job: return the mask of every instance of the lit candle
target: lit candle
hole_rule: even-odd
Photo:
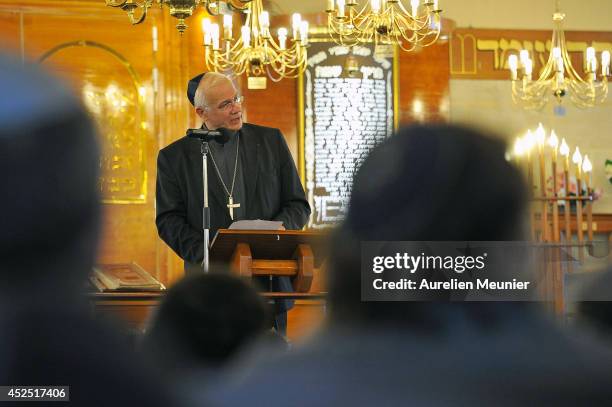
[[[279,46],[281,50],[285,50],[286,48],[286,43],[288,32],[288,30],[284,27],[282,27],[278,29]]]
[[[545,131],[542,124],[540,122],[536,130],[535,135],[538,147],[538,153],[539,173],[540,177],[539,181],[540,187],[540,194],[542,198],[546,198],[546,173],[544,151],[544,145],[546,140]],[[546,199],[542,200],[541,215],[541,223],[542,237],[543,241],[549,241],[548,218],[548,205]]]
[[[569,155],[570,149],[563,137],[560,147],[559,152],[562,157],[564,157],[564,175],[563,182],[565,193],[565,197],[569,197]],[[564,200],[564,207],[565,229],[565,240],[570,242],[571,238],[570,210],[570,200]]]
[[[525,150],[525,148],[523,140],[520,136],[515,140],[514,147],[514,156],[517,157],[517,161],[524,154]]]
[[[576,221],[578,233],[578,241],[580,244],[583,240],[582,208],[582,201],[580,198],[582,195],[582,188],[581,171],[582,157],[577,146],[572,158],[572,162],[576,165],[576,189],[577,187],[576,195],[577,199],[576,204]]]
[[[577,146],[573,155],[572,158],[573,163],[580,167],[580,165],[582,162],[582,157],[578,146]]]
[[[245,47],[250,47],[250,41],[251,37],[250,28],[246,25],[241,27],[241,35],[242,41]]]
[[[542,149],[543,146],[545,142],[545,131],[543,127],[542,123],[539,123],[538,127],[535,133],[535,137],[537,142],[540,149]]]
[[[535,144],[535,138],[531,130],[528,130],[525,136],[524,141],[525,142],[524,144],[527,152],[530,152],[533,148]]]
[[[551,147],[553,151],[553,159],[555,162],[557,158],[558,138],[554,130],[551,130],[551,135],[548,140],[548,143]]]
[[[557,155],[558,139],[553,129],[547,143],[552,149],[552,161],[551,166],[553,181],[553,197],[556,198],[558,197],[558,189],[557,166]],[[556,200],[552,202],[553,214],[553,241],[559,241],[559,222],[558,205],[558,201]]]
[[[223,18],[224,35],[224,39],[229,40],[232,38],[232,15],[224,15]]]
[[[561,156],[565,157],[565,171],[569,170],[569,147],[566,142],[564,138],[563,137],[560,147],[559,151]]]
[[[589,190],[592,188],[591,181],[592,164],[589,159],[587,155],[585,155],[584,158],[582,165],[582,171],[586,174],[588,175],[587,186]]]
[[[587,155],[585,155],[582,165],[582,171],[586,174],[587,180],[587,195],[589,196],[589,200],[587,203],[587,225],[588,237],[589,241],[593,241],[593,232],[592,209],[592,181],[591,177],[592,171],[592,165]]]
[[[582,157],[578,146],[577,146],[574,153],[572,157],[572,161],[576,166],[576,179],[577,191],[576,195],[580,197],[582,190],[581,179],[581,175]]]

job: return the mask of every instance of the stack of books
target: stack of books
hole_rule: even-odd
[[[100,292],[121,291],[160,291],[165,290],[165,286],[154,278],[136,263],[131,263],[127,264],[103,264],[95,266],[90,277],[91,282]]]

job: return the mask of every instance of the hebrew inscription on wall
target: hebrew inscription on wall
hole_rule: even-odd
[[[327,43],[315,43],[309,50],[310,57],[307,70],[304,74],[305,140],[306,187],[309,202],[313,210],[309,226],[313,228],[332,226],[343,219],[346,212],[354,174],[371,149],[392,134],[394,128],[393,83],[393,59],[375,55],[373,46],[346,47]]]
[[[508,58],[511,54],[517,55],[523,49],[529,51],[534,61],[534,73],[539,73],[548,60],[552,45],[551,40],[552,31],[536,30],[505,30],[458,28],[453,33],[450,44],[451,78],[488,79],[509,79]],[[589,47],[593,47],[598,54],[605,50],[612,51],[612,32],[594,32],[572,31],[566,33],[566,45],[573,65],[580,75],[584,75],[585,50]]]

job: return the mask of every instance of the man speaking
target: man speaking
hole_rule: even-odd
[[[224,138],[219,138],[209,143],[208,175],[210,219],[210,236],[214,236],[218,228],[227,228],[235,220],[257,219],[281,221],[286,229],[299,230],[305,225],[310,214],[310,209],[293,160],[283,136],[277,129],[242,122],[242,100],[231,80],[219,73],[209,72],[197,76],[190,81],[187,93],[189,99],[203,123],[202,128],[210,130],[223,129]],[[156,204],[156,223],[159,235],[185,262],[185,272],[200,270],[203,257],[202,213],[203,201],[202,158],[199,140],[183,137],[159,151],[157,165]],[[292,291],[289,278],[273,278],[274,291]],[[289,302],[278,303],[275,311],[284,313],[285,321]]]

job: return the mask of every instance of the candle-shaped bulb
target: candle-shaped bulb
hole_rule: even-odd
[[[233,23],[232,15],[224,15],[223,17],[224,37],[226,39],[231,39],[232,35],[232,21]]]
[[[304,46],[305,45],[306,45],[308,38],[308,33],[309,25],[308,21],[303,20],[301,22],[299,30],[300,34],[300,40]]]
[[[572,162],[577,165],[580,166],[580,165],[582,161],[582,157],[578,146],[577,146],[574,153],[572,157]]]
[[[294,40],[298,40],[298,33],[301,22],[301,15],[298,13],[294,13],[292,16],[292,22],[293,36]],[[343,0],[337,0],[340,7],[340,5],[341,1],[343,2]]]
[[[433,9],[435,11],[439,10],[439,2],[438,0],[434,0]]]
[[[592,47],[588,47],[586,50],[585,58],[586,58],[587,63],[593,59],[595,59],[595,49]]]
[[[371,0],[371,9],[373,13],[378,14],[380,11],[381,4],[381,0]]]
[[[595,73],[596,73],[597,69],[597,60],[598,59],[594,58],[590,60],[590,64],[589,67],[590,72]]]
[[[282,50],[286,49],[286,43],[288,32],[288,30],[284,27],[280,27],[278,30],[279,46]]]
[[[560,149],[560,154],[563,156],[568,157],[569,155],[570,150],[568,144],[567,144],[565,139],[563,138],[561,142]]]
[[[554,130],[553,131],[552,129],[551,134],[548,140],[548,144],[554,149],[556,150],[559,142],[558,139],[558,138]]]
[[[270,24],[269,19],[269,14],[267,11],[263,11],[260,13],[259,20],[260,25],[262,28],[262,32],[264,28],[265,29],[269,28]]]
[[[530,59],[529,56],[529,51],[527,50],[521,50],[519,54],[519,58],[523,67],[525,67],[526,63],[526,61]]]
[[[245,47],[250,47],[251,34],[250,29],[247,25],[241,27],[241,35],[242,41]]]
[[[334,8],[335,8],[335,4],[334,0],[327,0],[327,6],[326,11],[329,12],[333,12]]]
[[[533,63],[531,59],[528,59],[524,61],[524,65],[525,75],[531,78],[532,73],[533,69]]]
[[[419,0],[411,0],[412,15],[415,16],[417,15],[418,11],[419,4]]]
[[[215,49],[219,49],[219,33],[220,35],[219,25],[215,23],[213,23],[210,28],[212,40],[213,48]]]
[[[345,15],[345,0],[337,0],[338,9],[337,16],[341,18],[343,18]]]
[[[562,58],[558,58],[556,61],[556,67],[558,72],[562,75],[564,74],[564,65],[563,60]]]
[[[542,124],[543,123],[539,123],[538,127],[536,130],[535,134],[536,140],[539,146],[541,147],[544,145],[545,141],[545,131]]]
[[[204,36],[204,45],[210,45],[212,41],[211,32],[211,24],[210,19],[207,18],[203,19],[201,23]]]
[[[588,173],[592,171],[592,164],[589,159],[587,154],[586,156],[585,154],[582,164],[582,168],[583,172]]]
[[[516,55],[512,54],[511,56],[510,54],[508,61],[509,67],[511,71],[512,80],[516,80],[517,78],[518,63],[518,59]]]
[[[601,58],[602,64],[602,74],[605,75],[609,75],[610,61],[610,52],[606,50],[602,52]]]

